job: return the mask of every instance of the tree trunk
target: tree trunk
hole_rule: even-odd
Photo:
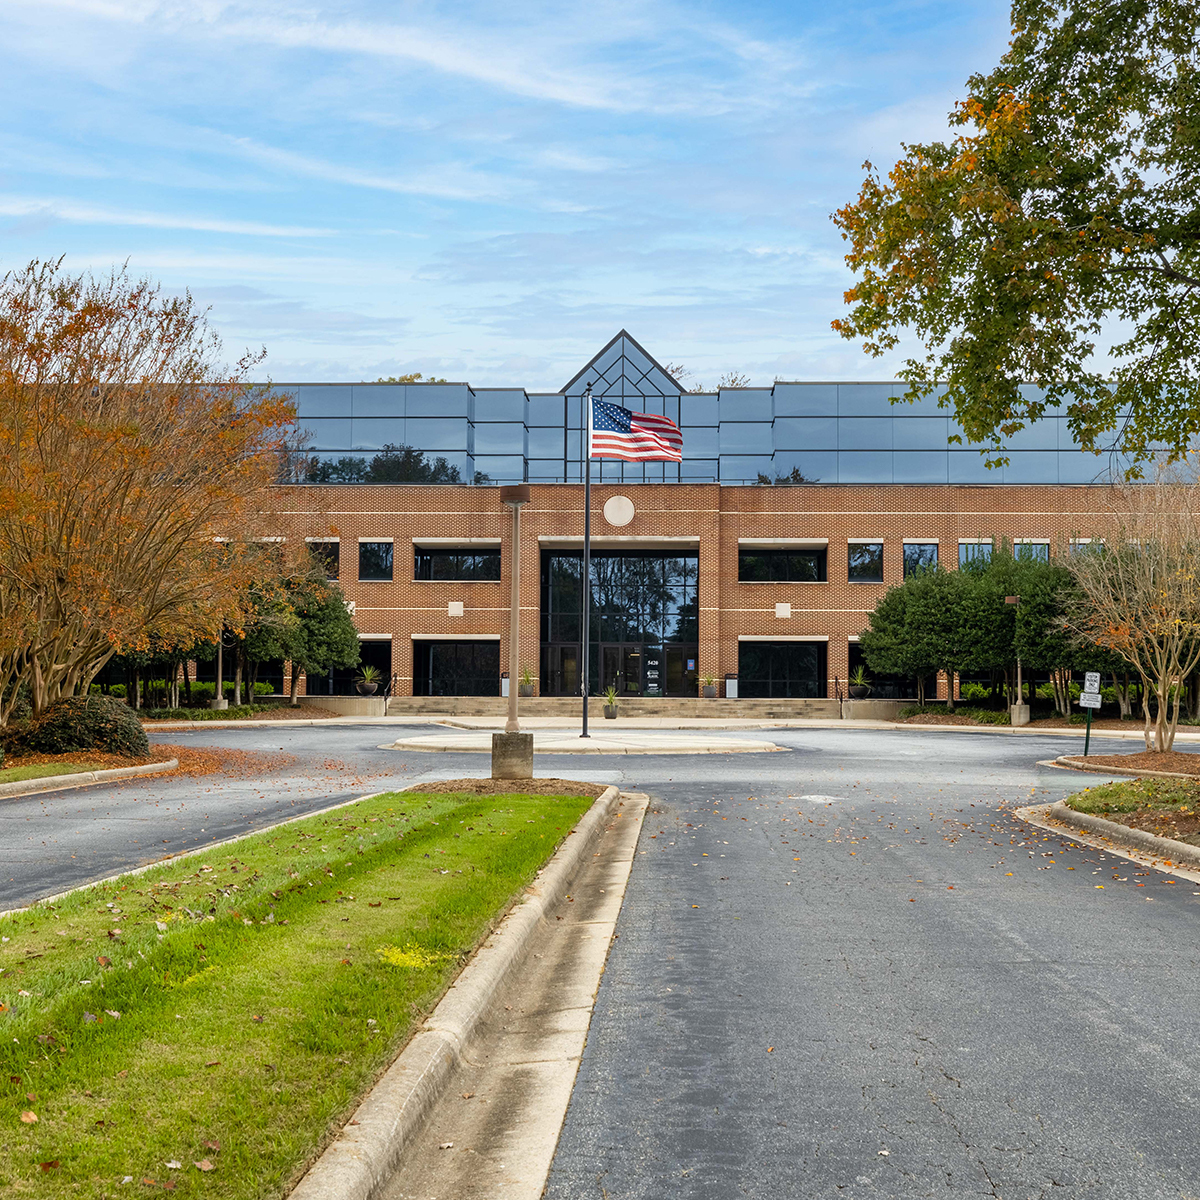
[[[242,700],[243,656],[239,649],[235,655],[234,701],[235,706],[241,705]]]
[[[291,666],[290,693],[290,707],[298,707],[298,689],[300,674],[297,664],[293,662]]]
[[[947,712],[951,713],[955,712],[955,700],[954,696],[955,684],[955,672],[952,670],[946,670],[947,684]]]
[[[1119,707],[1120,719],[1130,719],[1132,712],[1132,707],[1129,695],[1130,682],[1128,672],[1124,676],[1123,684],[1119,679],[1115,671],[1111,677]]]
[[[191,678],[191,662],[184,662],[184,686],[185,704],[190,707],[192,703]]]

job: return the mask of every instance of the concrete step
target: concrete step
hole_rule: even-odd
[[[842,715],[837,700],[813,699],[756,699],[650,698],[632,697],[620,700],[618,707],[622,717],[675,717],[729,719],[781,719],[814,718],[837,719]],[[425,714],[473,716],[502,716],[507,708],[507,700],[499,697],[393,697],[388,701],[387,715],[408,716]],[[521,699],[520,712],[528,716],[577,716],[581,708],[581,699],[573,697],[534,697]],[[601,717],[603,697],[593,697],[589,709],[591,715]]]

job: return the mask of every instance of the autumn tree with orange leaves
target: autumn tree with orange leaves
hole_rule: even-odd
[[[9,719],[21,683],[28,686],[35,715],[64,696],[86,693],[95,675],[114,653],[167,644],[189,644],[241,619],[251,587],[264,573],[261,537],[274,533],[269,495],[283,432],[295,415],[290,401],[245,380],[254,358],[223,368],[220,343],[189,296],[169,297],[150,281],[131,279],[124,269],[103,277],[68,274],[59,262],[34,262],[0,279],[0,726]]]
[[[1061,403],[1078,443],[1088,449],[1120,449],[1135,462],[1151,457],[1158,442],[1180,458],[1200,431],[1200,44],[1195,0],[1013,0],[1011,46],[993,72],[972,77],[949,120],[963,133],[949,141],[910,145],[884,178],[871,165],[857,199],[832,217],[851,246],[845,260],[858,278],[846,295],[849,314],[832,327],[874,356],[896,349],[905,335],[915,335],[925,348],[898,373],[909,382],[908,399],[942,393],[966,433],[1000,462],[1008,438]],[[1111,371],[1097,367],[1096,351],[1106,351],[1115,365]]]
[[[1083,646],[1097,645],[1126,661],[1143,683],[1144,729],[1146,750],[1172,750],[1186,681],[1200,666],[1200,485],[1192,464],[1188,467],[1162,468],[1152,482],[1127,482],[1113,489],[1109,514],[1087,549],[1080,548],[1063,560],[1078,586],[1065,596],[1065,625]]]

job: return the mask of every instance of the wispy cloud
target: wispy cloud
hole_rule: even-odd
[[[96,206],[62,199],[0,196],[0,215],[96,225],[135,226],[150,229],[181,230],[243,235],[255,237],[279,237],[302,238],[329,237],[337,233],[336,229],[299,226],[276,225],[260,222],[200,217]]]

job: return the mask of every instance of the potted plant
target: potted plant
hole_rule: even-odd
[[[533,677],[529,668],[526,666],[521,672],[519,679],[519,696],[523,698],[528,698],[534,695]]]
[[[702,696],[705,698],[715,698],[717,695],[716,680],[711,676],[705,676],[702,681]]]
[[[605,719],[615,719],[617,715],[618,692],[614,685],[609,685],[603,692],[605,701],[603,713]]]
[[[849,690],[853,699],[862,699],[868,696],[871,690],[870,682],[863,666],[859,664],[851,673],[849,679]]]
[[[362,695],[373,695],[378,689],[380,677],[379,669],[369,665],[361,667],[356,683],[357,692]]]

